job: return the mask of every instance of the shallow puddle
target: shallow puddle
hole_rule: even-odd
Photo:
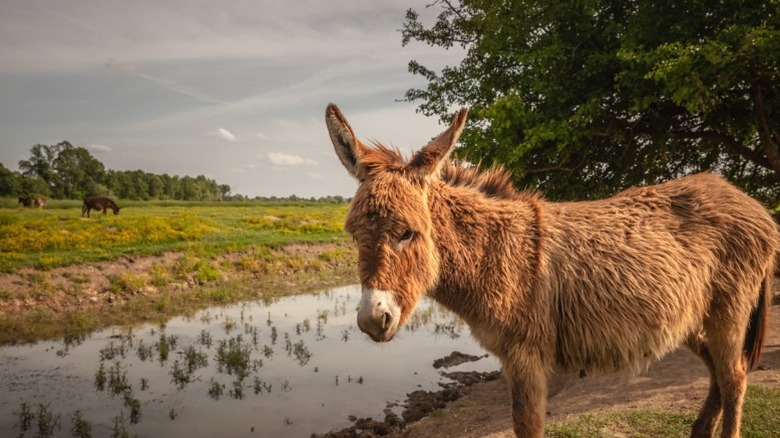
[[[446,381],[433,366],[434,361],[456,350],[470,355],[484,354],[471,338],[466,325],[431,301],[422,301],[406,328],[389,344],[375,344],[357,329],[355,320],[360,291],[355,285],[322,292],[206,309],[189,318],[177,317],[162,325],[142,325],[131,328],[117,327],[93,333],[85,338],[0,348],[0,436],[77,436],[304,437],[351,425],[348,416],[383,418],[387,403],[402,402],[411,390],[438,390],[438,382]],[[449,369],[484,371],[498,370],[498,362],[491,357]]]

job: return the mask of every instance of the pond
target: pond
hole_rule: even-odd
[[[390,344],[375,344],[357,329],[355,320],[360,291],[356,285],[316,293],[263,300],[201,310],[191,317],[176,317],[164,323],[110,328],[79,338],[0,348],[0,436],[86,436],[90,436],[302,437],[350,426],[349,416],[381,418],[389,402],[403,403],[407,393],[417,390],[436,390],[446,379],[432,366],[433,361],[455,351],[475,355],[485,354],[471,337],[465,324],[430,300],[422,301],[407,325]],[[448,370],[493,371],[500,367],[493,356]]]

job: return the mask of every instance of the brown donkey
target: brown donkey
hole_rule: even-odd
[[[497,168],[483,172],[449,164],[449,156],[464,126],[467,110],[461,109],[450,128],[406,161],[397,151],[377,144],[370,148],[359,141],[338,108],[331,104],[326,111],[327,128],[339,159],[359,183],[344,226],[357,240],[362,297],[356,322],[376,342],[390,342],[422,296],[429,295],[465,320],[479,343],[499,358],[510,392],[514,430],[518,437],[543,437],[547,383],[550,373],[583,370],[592,373],[626,369],[638,371],[683,344],[703,359],[711,374],[710,391],[691,433],[695,437],[711,437],[722,414],[722,437],[738,437],[747,371],[758,359],[762,346],[775,253],[780,244],[778,230],[767,211],[760,204],[719,177],[704,173],[648,187],[632,188],[607,199],[589,202],[550,203],[534,192],[515,192],[507,174]]]
[[[82,207],[82,217],[86,214],[87,217],[90,217],[90,211],[93,210],[102,211],[105,216],[108,209],[112,209],[114,214],[119,214],[120,208],[112,199],[105,197],[99,197],[91,196],[85,198]]]

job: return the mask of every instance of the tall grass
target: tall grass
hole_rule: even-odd
[[[161,201],[141,202],[119,202],[122,211],[116,216],[93,211],[90,218],[81,218],[81,203],[77,201],[52,201],[43,209],[25,209],[18,205],[15,199],[0,199],[0,272],[11,272],[21,267],[28,266],[42,269],[94,261],[115,259],[124,255],[156,255],[171,251],[183,251],[202,256],[210,256],[257,247],[274,248],[292,242],[333,242],[343,239],[342,224],[348,205],[307,202],[291,203],[259,202],[221,203]]]

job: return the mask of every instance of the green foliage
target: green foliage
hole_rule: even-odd
[[[19,162],[19,173],[12,172],[0,164],[0,196],[34,195],[64,199],[81,199],[90,195],[108,195],[131,200],[218,200],[230,198],[230,187],[200,175],[196,177],[171,175],[166,174],[158,175],[139,170],[129,171],[106,170],[103,164],[86,149],[82,147],[75,147],[65,140],[55,145],[35,144],[30,151],[30,158]]]
[[[539,187],[551,198],[575,199],[599,197],[634,184],[650,183],[702,170],[718,171],[763,200],[775,200],[780,194],[780,20],[780,3],[768,0],[720,4],[675,0],[630,2],[610,0],[566,2],[462,0],[458,2],[433,2],[441,10],[435,22],[427,28],[416,11],[408,10],[402,32],[404,45],[414,40],[445,48],[460,46],[466,51],[462,64],[435,72],[413,60],[408,70],[427,79],[428,88],[408,90],[406,99],[420,102],[420,111],[449,120],[448,112],[455,106],[470,106],[469,123],[457,155],[474,163],[501,164],[513,173],[517,186]]]
[[[195,280],[200,284],[204,284],[217,281],[222,279],[222,274],[213,264],[205,262],[198,263],[197,269],[195,275]]]
[[[110,276],[109,279],[110,283],[108,289],[113,292],[133,292],[139,290],[146,285],[147,279],[144,277],[127,272],[123,272],[115,276]]]

